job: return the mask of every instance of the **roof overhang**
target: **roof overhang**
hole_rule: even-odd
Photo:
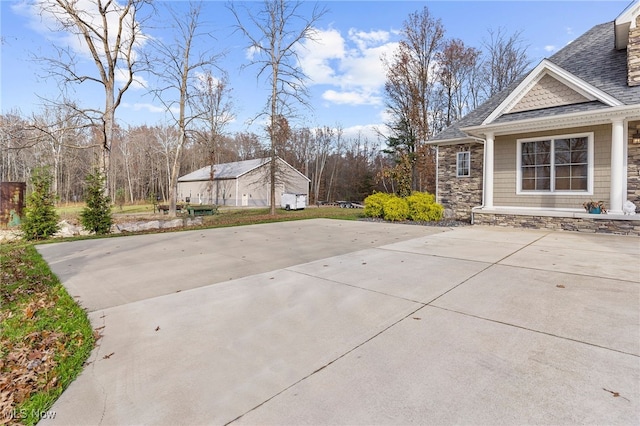
[[[549,75],[561,82],[589,100],[593,101],[597,100],[609,106],[617,106],[624,105],[620,101],[601,90],[579,78],[548,60],[544,58],[496,109],[484,120],[482,124],[490,124],[517,104],[542,77]]]
[[[444,139],[432,141],[427,141],[426,143],[427,145],[442,146],[464,144],[484,142],[484,140],[480,138],[469,135],[469,136],[458,138]]]
[[[618,106],[592,111],[580,112],[572,113],[550,117],[542,117],[520,120],[511,122],[484,124],[476,126],[471,126],[459,129],[470,135],[482,137],[490,133],[495,136],[568,128],[609,124],[615,120],[626,120],[631,121],[640,119],[640,104],[628,105]]]

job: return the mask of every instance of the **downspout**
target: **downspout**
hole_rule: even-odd
[[[435,187],[436,191],[435,196],[436,198],[436,202],[440,202],[439,199],[439,145],[436,145],[436,164],[435,183]]]
[[[483,176],[482,185],[482,204],[479,206],[472,207],[471,212],[471,225],[475,224],[474,223],[474,210],[478,209],[482,209],[485,205],[485,189],[486,175],[485,177],[486,169],[486,159],[487,155],[486,148],[486,139],[484,139],[468,135],[469,138],[475,140],[483,145],[483,173],[482,178]]]

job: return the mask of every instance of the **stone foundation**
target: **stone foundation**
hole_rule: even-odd
[[[608,218],[607,215],[597,215],[577,214],[572,217],[543,216],[501,213],[487,213],[473,212],[473,225],[486,225],[532,229],[542,229],[572,231],[576,232],[599,233],[622,235],[629,235],[640,236],[640,215],[614,218]]]

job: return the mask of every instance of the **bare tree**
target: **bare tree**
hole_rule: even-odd
[[[505,34],[503,29],[493,30],[489,28],[489,40],[483,43],[486,53],[486,58],[483,64],[483,68],[484,86],[488,97],[500,92],[521,76],[527,69],[532,62],[527,55],[527,46],[523,44],[521,37],[522,31],[518,31],[509,36]]]
[[[416,154],[433,133],[432,122],[432,105],[437,77],[435,70],[436,55],[443,45],[444,29],[440,20],[432,17],[426,6],[421,11],[410,14],[403,25],[402,36],[398,49],[390,60],[383,59],[387,74],[385,88],[386,106],[392,117],[388,126],[391,136],[388,140],[389,151],[394,153],[399,161],[406,154],[411,164],[413,187],[419,189],[421,180],[417,173]],[[434,168],[433,154],[425,157],[429,168]],[[426,185],[431,189],[435,183],[430,182]]]
[[[456,39],[445,42],[442,50],[437,54],[437,58],[439,70],[439,82],[443,90],[445,99],[444,118],[444,126],[446,127],[463,116],[468,111],[472,108],[469,101],[471,77],[476,66],[480,55],[480,51],[472,47],[467,47],[462,40]]]
[[[57,77],[63,85],[90,83],[97,84],[104,91],[104,103],[102,107],[82,107],[77,110],[100,128],[102,153],[100,168],[102,173],[106,177],[105,192],[109,187],[110,157],[115,121],[115,114],[125,93],[134,84],[134,73],[140,69],[136,50],[144,43],[141,27],[140,11],[150,0],[125,0],[121,3],[113,0],[98,0],[87,2],[82,2],[75,0],[46,0],[38,2],[43,15],[54,20],[59,30],[70,34],[82,44],[83,50],[81,58],[88,54],[95,66],[95,73],[84,73],[78,66],[78,56],[71,46],[56,47],[58,54],[57,58],[43,58],[49,65],[48,70],[51,75]]]
[[[58,195],[59,189],[62,157],[66,152],[65,148],[77,149],[86,147],[79,144],[79,140],[82,133],[88,126],[82,121],[82,117],[78,113],[74,103],[70,101],[65,101],[57,105],[47,105],[40,114],[32,116],[32,123],[29,127],[35,130],[35,134],[43,141],[48,148],[52,165],[52,192]]]
[[[206,112],[193,105],[197,99],[198,87],[201,83],[198,70],[205,74],[215,65],[219,55],[213,54],[208,50],[200,53],[194,51],[195,40],[208,38],[212,40],[213,36],[205,30],[201,30],[204,26],[201,21],[201,2],[190,2],[188,12],[185,17],[169,7],[173,26],[177,31],[175,40],[171,43],[166,43],[157,38],[151,43],[156,53],[152,60],[156,66],[152,72],[159,78],[160,86],[154,92],[172,118],[178,130],[177,140],[170,177],[169,192],[169,214],[175,216],[177,200],[177,182],[179,175],[183,152],[188,136],[188,132],[195,121],[205,116]],[[199,103],[199,107],[207,106]]]
[[[32,136],[28,129],[29,125],[19,111],[15,110],[0,116],[0,181],[27,181],[30,169],[33,166],[26,160],[29,153],[37,142]]]
[[[233,111],[233,106],[230,97],[230,89],[228,79],[225,73],[220,79],[216,77],[209,71],[200,76],[200,85],[196,87],[196,93],[194,99],[194,109],[198,114],[200,120],[204,126],[204,131],[197,132],[200,136],[199,140],[204,143],[210,169],[209,183],[208,187],[213,188],[214,177],[215,171],[213,166],[220,163],[220,144],[227,126],[234,118]]]
[[[270,143],[270,213],[275,216],[275,192],[277,146],[284,142],[279,138],[286,134],[283,130],[283,118],[287,121],[294,116],[294,105],[297,103],[308,106],[305,82],[306,77],[299,65],[297,50],[303,40],[312,40],[315,32],[314,24],[326,13],[326,9],[314,5],[309,15],[305,16],[301,14],[304,2],[300,1],[272,0],[263,0],[261,8],[256,12],[243,8],[246,19],[240,16],[240,12],[232,2],[230,8],[237,22],[237,28],[249,41],[249,48],[253,55],[250,65],[258,65],[257,78],[266,77],[270,83],[270,93],[265,111],[259,115],[267,115],[269,120],[268,131]]]

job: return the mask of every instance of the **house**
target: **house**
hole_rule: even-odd
[[[597,25],[549,58],[543,60],[526,75],[429,141],[437,149],[437,201],[444,205],[447,216],[479,224],[491,224],[632,234],[640,235],[640,216],[623,215],[623,206],[628,199],[640,208],[640,3],[634,1],[615,21]],[[608,209],[608,215],[588,215],[581,205],[588,200],[602,200]]]
[[[233,206],[270,206],[270,158],[257,159],[207,166],[183,176],[178,179],[178,199],[184,202]],[[277,160],[276,187],[276,205],[280,204],[281,193],[290,192],[308,194],[310,180],[278,156]]]

